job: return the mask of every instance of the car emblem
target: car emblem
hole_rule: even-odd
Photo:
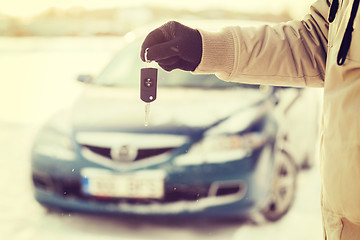
[[[111,149],[111,157],[114,161],[119,162],[132,162],[136,159],[138,151],[138,150],[136,147],[128,145],[123,145],[119,147],[115,147]]]

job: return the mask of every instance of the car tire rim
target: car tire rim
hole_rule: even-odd
[[[273,187],[271,200],[266,209],[264,213],[266,218],[270,220],[276,220],[280,218],[284,214],[285,214],[290,207],[293,201],[295,193],[296,179],[296,170],[295,166],[289,156],[284,152],[280,151],[276,155],[275,168],[276,174]]]

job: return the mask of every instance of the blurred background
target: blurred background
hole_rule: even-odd
[[[312,1],[264,0],[252,0],[200,1],[124,0],[120,1],[76,0],[69,1],[37,0],[30,1],[16,0],[9,1],[1,0],[0,17],[0,213],[0,238],[17,240],[24,239],[132,239],[218,239],[274,239],[279,240],[320,239],[322,235],[320,208],[320,186],[317,160],[314,167],[299,174],[297,194],[293,206],[287,214],[277,222],[271,223],[256,224],[250,221],[209,220],[199,219],[176,219],[136,217],[125,218],[114,216],[61,212],[52,212],[40,206],[33,197],[30,168],[30,153],[35,135],[39,128],[55,113],[70,106],[82,91],[84,85],[76,81],[78,75],[84,73],[96,76],[120,48],[134,36],[134,31],[171,20],[222,20],[245,21],[252,20],[276,23],[293,19],[301,19],[307,12]]]

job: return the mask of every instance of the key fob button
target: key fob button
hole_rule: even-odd
[[[144,84],[146,87],[152,87],[152,82],[150,78],[146,78],[148,79],[145,79]]]

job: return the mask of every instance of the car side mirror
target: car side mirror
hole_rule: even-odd
[[[88,74],[81,74],[77,77],[77,81],[83,83],[91,83],[93,80],[93,76]]]

